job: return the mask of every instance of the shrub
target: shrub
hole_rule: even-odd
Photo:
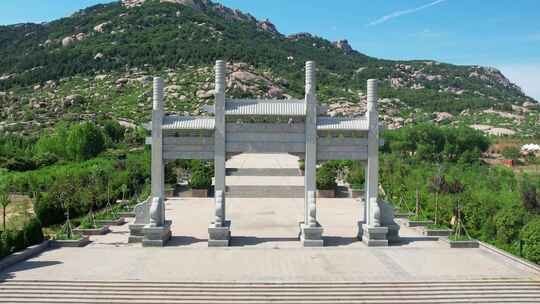
[[[303,160],[299,160],[299,168],[301,171],[305,171],[305,161]]]
[[[316,185],[318,190],[332,190],[336,189],[337,185],[336,180],[336,172],[334,171],[330,168],[325,166],[322,166],[317,169],[316,180]]]
[[[500,210],[495,216],[495,223],[497,231],[496,234],[497,241],[501,244],[510,244],[517,240],[520,231],[523,226],[525,221],[526,213],[520,206],[509,206]]]
[[[32,218],[19,230],[11,229],[4,231],[0,237],[0,258],[4,257],[14,252],[23,250],[29,246],[34,245],[40,243],[44,240],[41,224],[37,218]]]
[[[525,180],[522,191],[522,199],[524,208],[528,210],[528,211],[540,213],[540,201],[537,196],[537,190],[535,185],[531,183],[528,182],[528,179],[526,175],[524,179]]]
[[[189,183],[190,187],[194,189],[208,189],[211,187],[212,181],[212,175],[211,175],[209,170],[207,170],[199,168],[193,172]]]
[[[36,165],[32,159],[28,157],[22,156],[18,156],[7,160],[2,166],[11,171],[27,171],[36,169]]]
[[[84,229],[96,229],[101,227],[103,226],[98,224],[88,215],[82,219],[79,225],[79,228]]]
[[[173,162],[171,162],[167,164],[166,163],[164,171],[165,183],[170,184],[176,184],[177,182],[176,164]]]
[[[38,155],[33,158],[34,163],[37,168],[53,165],[54,164],[59,160],[57,155],[53,154],[54,153],[45,152],[45,153]]]
[[[27,243],[24,230],[9,230],[4,233],[7,234],[7,242],[9,249],[10,247],[10,252],[14,252],[22,250],[25,248]]]
[[[62,223],[65,219],[65,212],[62,207],[60,203],[56,200],[54,196],[49,193],[38,193],[34,201],[34,211],[36,215],[38,220],[46,227],[56,224]]]
[[[0,259],[10,254],[10,248],[8,247],[7,240],[7,235],[6,233],[2,233],[0,236]]]
[[[536,263],[540,263],[540,218],[535,218],[537,219],[531,221],[522,229],[520,234],[521,238],[524,242],[522,252],[523,256],[527,259]]]
[[[348,172],[346,178],[347,183],[353,188],[351,189],[362,189],[364,188],[365,178],[365,171],[363,167],[363,166],[358,163],[354,163],[354,164]]]
[[[124,139],[125,129],[122,125],[120,125],[118,121],[111,120],[107,120],[104,124],[104,131],[107,136],[114,142],[117,143]]]
[[[104,150],[105,146],[105,139],[102,130],[94,124],[89,122],[76,125],[71,127],[66,144],[68,154],[71,160],[86,160],[96,156]]]
[[[26,238],[27,246],[29,246],[40,243],[44,240],[44,236],[42,231],[42,227],[41,222],[35,217],[31,219],[25,224],[24,228]]]
[[[501,154],[502,154],[504,158],[512,160],[517,160],[520,156],[520,149],[514,146],[509,146],[511,147],[506,147],[502,150]]]

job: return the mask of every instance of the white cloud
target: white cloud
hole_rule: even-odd
[[[540,101],[540,63],[536,64],[531,64],[527,65],[523,64],[515,65],[502,65],[497,67],[503,72],[503,74],[513,82],[520,86],[526,94],[534,98],[538,101]]]
[[[428,8],[439,4],[448,1],[446,0],[437,0],[419,7],[403,10],[394,12],[390,14],[384,16],[368,24],[367,26],[374,26],[385,22],[392,19],[405,15],[411,14]]]

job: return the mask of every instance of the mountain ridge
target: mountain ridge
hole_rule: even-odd
[[[70,83],[72,87],[78,87],[74,80],[90,82],[87,89],[98,86],[95,79],[102,74],[120,79],[132,77],[130,70],[137,69],[139,74],[149,75],[177,73],[179,80],[185,75],[193,75],[197,70],[210,68],[217,58],[251,67],[238,72],[250,73],[259,84],[242,83],[230,88],[231,93],[244,97],[269,96],[303,96],[303,63],[311,59],[318,63],[319,101],[332,105],[347,104],[349,109],[339,113],[346,116],[365,98],[365,81],[369,78],[381,79],[380,94],[383,99],[393,100],[392,117],[415,121],[422,115],[436,117],[443,111],[457,117],[463,112],[500,111],[536,111],[536,102],[494,68],[475,66],[460,66],[429,60],[388,60],[370,57],[352,48],[346,39],[334,42],[308,33],[301,33],[285,36],[268,20],[258,20],[249,14],[206,0],[125,0],[121,2],[97,5],[79,11],[68,17],[42,24],[22,24],[0,27],[0,101],[18,109],[10,114],[4,109],[1,117],[15,119],[24,112],[36,112],[31,105],[64,103],[66,97],[81,92],[58,92],[59,88],[51,88],[47,95],[42,92],[51,83]],[[187,96],[185,110],[195,111],[206,100],[210,90],[212,73],[205,72],[201,82],[196,75],[188,87],[201,87],[192,91],[180,90],[179,96]],[[96,98],[88,94],[88,105],[95,105],[98,113],[100,105]],[[115,80],[110,83],[112,89],[117,90]],[[534,118],[523,118],[534,125]],[[170,85],[182,85],[179,81]]]

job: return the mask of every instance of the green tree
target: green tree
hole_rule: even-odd
[[[328,166],[324,165],[316,169],[316,186],[318,190],[332,190],[336,189],[337,185],[336,181],[337,173],[331,166]]]
[[[495,223],[497,231],[496,235],[497,239],[500,244],[505,245],[511,244],[517,240],[520,231],[526,222],[526,217],[527,215],[524,209],[519,206],[507,206],[498,212],[495,217]]]
[[[434,222],[436,226],[438,224],[439,206],[439,195],[442,193],[447,192],[448,186],[444,174],[442,165],[438,165],[436,175],[435,175],[430,179],[429,190],[435,194],[435,211]]]
[[[517,147],[513,146],[509,146],[511,147],[505,147],[501,152],[504,158],[512,160],[515,160],[519,159],[520,155],[520,151]]]
[[[540,263],[540,218],[536,218],[536,219],[529,222],[521,231],[520,236],[523,242],[523,248],[522,253],[525,258],[536,263]]]
[[[522,192],[522,196],[523,206],[528,210],[532,212],[540,213],[540,200],[538,199],[536,186],[532,183],[528,181],[528,177],[526,175],[524,178],[524,182]]]
[[[11,202],[7,189],[3,188],[1,189],[0,190],[0,205],[2,206],[3,216],[3,230],[5,233],[6,229],[6,217],[7,207]]]
[[[103,125],[105,133],[114,143],[118,143],[124,139],[125,129],[125,128],[121,126],[119,122],[114,120],[107,120]]]
[[[66,123],[57,124],[53,133],[51,134],[45,132],[41,134],[35,146],[36,155],[41,156],[51,154],[55,156],[60,159],[65,159],[68,157],[66,147],[66,143],[69,133],[69,129]]]
[[[102,130],[93,123],[86,122],[81,124],[75,125],[71,128],[66,142],[67,149],[70,159],[79,161],[88,159],[96,156],[104,150],[105,144],[104,136]]]

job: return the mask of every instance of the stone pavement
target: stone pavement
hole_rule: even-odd
[[[301,216],[302,199],[229,199],[229,217],[232,221],[232,246],[228,248],[208,248],[206,229],[211,218],[213,205],[210,199],[167,200],[167,214],[173,221],[173,238],[166,248],[143,248],[138,244],[127,244],[127,225],[113,228],[113,233],[103,236],[92,237],[93,243],[84,248],[66,248],[46,251],[39,256],[13,266],[0,274],[0,279],[37,280],[57,279],[66,280],[102,280],[185,281],[248,281],[252,282],[285,281],[405,281],[428,280],[455,280],[499,278],[540,278],[539,274],[508,259],[481,249],[450,249],[442,242],[419,236],[415,230],[402,228],[403,243],[386,248],[369,248],[354,239],[357,219],[361,209],[352,199],[322,199],[320,206],[320,220],[325,229],[327,248],[301,248],[298,239],[298,227],[296,222]]]
[[[36,257],[16,265],[0,273],[0,279],[35,280],[72,280],[121,281],[128,280],[185,282],[190,281],[265,282],[358,281],[413,281],[495,279],[540,279],[540,274],[507,258],[482,249],[450,249],[444,242],[421,236],[417,230],[401,226],[402,242],[386,248],[369,248],[355,239],[357,232],[357,222],[362,216],[362,207],[358,201],[349,198],[329,199],[320,199],[318,205],[318,217],[325,230],[325,248],[302,248],[298,239],[298,222],[302,217],[304,198],[227,198],[227,216],[232,222],[231,248],[207,248],[207,228],[213,216],[214,200],[198,198],[167,199],[166,206],[167,218],[173,221],[173,237],[166,248],[142,248],[140,244],[127,244],[128,224],[113,228],[109,235],[92,237],[93,242],[84,248],[65,248],[47,251]],[[231,168],[295,168],[297,162],[295,158],[269,156],[259,157],[260,163],[253,156],[233,158],[227,166]],[[242,183],[250,182],[255,183],[259,177],[249,176],[234,176]]]

